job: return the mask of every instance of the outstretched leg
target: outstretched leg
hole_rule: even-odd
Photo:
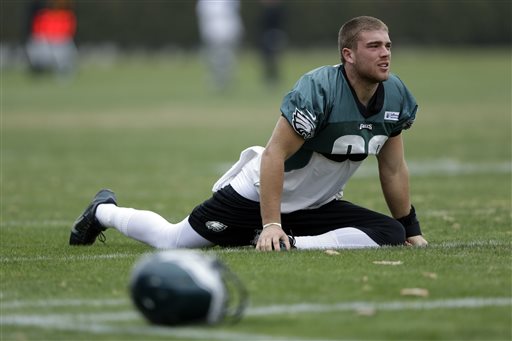
[[[118,207],[115,195],[113,192],[107,189],[102,189],[95,196],[92,201],[74,223],[72,227],[69,241],[70,245],[92,245],[98,237],[102,237],[102,232],[109,227],[113,227],[125,235],[132,238],[150,245],[157,248],[197,248],[211,246],[214,244],[200,236],[190,225],[188,221],[188,217],[176,224],[172,224],[159,215],[150,211],[138,210],[131,208]]]
[[[96,213],[96,217],[101,225],[107,227],[112,227],[129,237],[157,248],[196,248],[212,246],[213,244],[196,233],[188,222],[188,217],[176,224],[171,223],[156,213],[145,210],[139,210],[131,208],[118,207],[113,204],[103,204],[98,206]]]

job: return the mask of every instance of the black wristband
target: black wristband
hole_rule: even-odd
[[[411,205],[411,209],[409,214],[407,216],[400,218],[396,219],[404,226],[406,234],[406,238],[414,236],[421,235],[422,233],[421,234],[420,224],[417,218],[414,206]]]

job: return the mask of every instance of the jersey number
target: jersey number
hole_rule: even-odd
[[[382,135],[378,135],[374,136],[367,142],[362,136],[356,135],[347,135],[339,137],[334,143],[332,150],[332,154],[342,154],[346,155],[355,154],[368,154],[377,155],[384,144],[388,138],[388,136]]]

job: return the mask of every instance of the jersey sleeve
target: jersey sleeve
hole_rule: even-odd
[[[281,109],[282,116],[286,118],[294,130],[306,140],[314,137],[323,125],[326,116],[327,108],[327,93],[324,86],[319,81],[316,74],[313,70],[299,79],[291,91],[286,94],[282,102]]]
[[[407,88],[403,82],[397,77],[399,90],[402,96],[402,108],[400,118],[396,125],[392,135],[397,135],[403,130],[409,129],[415,121],[418,105],[413,95]]]

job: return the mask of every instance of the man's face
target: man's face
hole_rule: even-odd
[[[388,33],[383,30],[378,30],[376,31],[363,31],[359,33],[359,38],[357,42],[357,47],[353,50],[351,50],[352,63],[360,78],[364,79],[370,82],[379,82],[388,79],[390,70],[391,54],[391,42]]]

